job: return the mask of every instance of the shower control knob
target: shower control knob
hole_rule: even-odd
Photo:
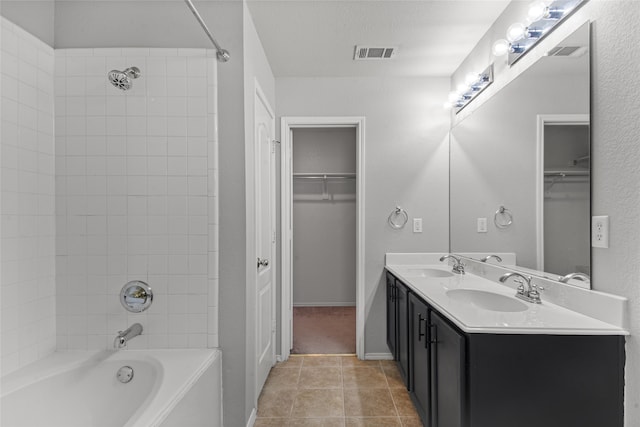
[[[269,260],[267,259],[262,259],[258,257],[257,262],[257,266],[258,268],[263,267],[267,267],[269,264]]]

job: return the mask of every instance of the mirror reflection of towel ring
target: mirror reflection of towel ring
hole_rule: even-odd
[[[501,207],[495,212],[494,219],[494,223],[497,227],[502,229],[507,228],[513,223],[513,215],[510,210],[509,210],[503,206],[499,206]]]
[[[408,221],[408,215],[406,211],[399,206],[397,206],[391,213],[388,218],[388,222],[391,227],[395,229],[401,229],[405,226]]]

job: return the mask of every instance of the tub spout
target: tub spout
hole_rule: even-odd
[[[140,323],[136,323],[127,329],[123,331],[119,331],[114,341],[114,349],[120,349],[126,347],[128,341],[137,336],[142,334],[143,328]]]

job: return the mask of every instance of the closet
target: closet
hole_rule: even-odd
[[[352,127],[335,128],[294,128],[292,141],[293,199],[292,213],[293,261],[293,354],[351,354],[356,352],[355,342],[356,268],[356,129]]]

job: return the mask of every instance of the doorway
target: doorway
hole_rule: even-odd
[[[356,274],[356,133],[353,127],[330,128],[330,127],[293,129],[292,134],[293,201],[292,209],[293,267],[292,291],[293,295],[293,354],[356,354],[355,316]]]
[[[282,198],[282,313],[280,325],[281,347],[281,359],[286,360],[290,354],[355,354],[362,359],[364,354],[363,275],[364,238],[363,230],[364,170],[364,118],[286,118],[282,118],[282,165],[281,170]]]

